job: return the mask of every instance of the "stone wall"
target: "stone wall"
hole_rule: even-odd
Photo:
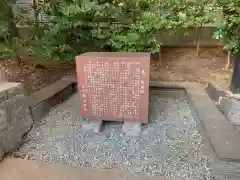
[[[30,113],[29,109],[29,105],[26,98],[24,94],[24,91],[21,84],[18,83],[0,82],[0,160],[2,159],[5,153],[9,152],[9,151],[18,147],[20,142],[22,139],[23,135],[27,132],[28,132],[31,127],[33,122]]]
[[[231,123],[232,123],[239,126],[240,124],[240,101],[239,97],[234,97],[234,93],[233,95],[230,91],[227,91],[214,84],[214,86],[212,83],[208,83],[206,90],[211,99],[212,99],[221,111]]]

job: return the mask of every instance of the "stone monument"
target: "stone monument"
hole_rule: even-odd
[[[120,121],[129,122],[148,123],[148,113],[149,91],[149,80],[150,58],[150,53],[136,53],[114,52],[89,52],[76,57],[76,61],[78,81],[78,90],[80,94],[80,115],[90,121],[100,121],[104,120],[109,121]]]

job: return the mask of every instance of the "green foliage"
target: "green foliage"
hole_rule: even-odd
[[[14,60],[18,61],[20,57],[21,51],[25,44],[25,41],[20,38],[14,37],[16,38],[12,38],[11,41],[8,41],[4,43],[0,44],[0,59],[5,59],[12,58]]]
[[[25,43],[26,42],[21,39],[18,36],[16,25],[12,10],[12,7],[15,2],[15,0],[4,0],[0,2],[0,49],[0,59],[4,59],[9,58],[17,59],[19,58],[20,48],[21,50],[24,45]]]
[[[140,0],[134,1],[126,0],[122,1],[98,0],[85,0],[81,1],[71,0],[62,0],[60,1],[46,1],[41,3],[41,9],[52,17],[52,22],[42,37],[37,40],[38,42],[33,45],[32,51],[36,55],[42,56],[48,59],[63,60],[73,59],[75,55],[87,51],[104,49],[109,51],[132,51],[130,52],[146,51],[154,53],[159,51],[160,45],[161,43],[156,40],[158,32],[162,30],[167,30],[170,32],[174,32],[175,28],[183,26],[184,22],[178,14],[179,6],[184,4],[183,0],[173,0],[169,1],[157,0]],[[170,11],[165,11],[161,8],[168,8]],[[173,4],[177,2],[179,4]]]
[[[7,22],[1,21],[0,24],[0,37],[3,41],[7,39],[6,38],[10,37],[9,36],[9,30],[10,32],[9,28],[9,24]]]
[[[218,28],[216,32],[214,33],[213,37],[217,39],[222,38],[226,39],[225,40],[225,44],[224,49],[228,50],[234,53],[239,52],[240,50],[240,0],[230,0],[226,1],[219,1],[219,6],[223,8],[223,13],[224,11],[222,23]]]
[[[46,14],[47,13],[53,16],[52,21],[47,30],[45,30],[44,36],[40,37],[33,45],[32,52],[36,55],[42,56],[47,59],[62,60],[66,60],[73,59],[76,53],[81,53],[85,51],[90,48],[98,47],[105,42],[108,34],[105,30],[108,24],[114,17],[117,13],[117,8],[110,4],[106,3],[101,4],[96,1],[77,1],[71,0],[73,1],[59,1],[56,3],[55,1],[42,3],[42,8]]]
[[[200,48],[201,32],[200,31],[203,25],[215,22],[216,19],[210,16],[209,15],[210,12],[214,12],[216,9],[216,4],[215,0],[186,0],[182,9],[179,11],[181,18],[184,22],[184,27],[194,27],[196,30],[197,36],[196,40],[197,44],[196,56],[200,55],[199,54]]]
[[[199,1],[191,0],[187,0],[185,4],[186,7],[185,10],[186,21],[185,25],[188,26],[197,27],[201,27],[205,24],[213,23],[215,20],[216,19],[210,16],[209,17],[209,12],[215,11],[216,9],[216,2],[213,0],[197,0]]]
[[[13,20],[12,13],[12,4],[15,2],[12,0],[3,0],[1,1],[0,2],[0,39],[3,44],[7,39],[11,37],[10,36],[12,30],[10,26],[10,22]]]
[[[75,55],[88,51],[97,51],[101,50],[108,51],[126,51],[137,52],[141,51],[154,53],[159,52],[161,41],[156,40],[160,31],[167,31],[173,35],[180,27],[201,26],[214,20],[206,16],[205,7],[209,5],[213,5],[214,0],[202,0],[198,1],[192,0],[138,0],[134,1],[130,0],[45,0],[34,0],[33,7],[30,6],[28,9],[20,9],[20,14],[24,12],[33,11],[34,17],[31,18],[19,15],[17,19],[13,18],[10,8],[15,0],[9,1],[5,0],[0,2],[4,11],[0,12],[0,17],[5,20],[0,22],[0,36],[2,47],[0,54],[2,58],[10,56],[16,57],[22,47],[28,45],[30,55],[40,59],[66,61],[73,60]],[[17,23],[29,25],[34,32],[28,41],[24,41],[19,38],[17,33],[13,33],[12,26]],[[49,23],[43,23],[38,20],[39,13],[44,13],[49,15]]]
[[[61,43],[58,38],[53,38],[52,36],[48,36],[47,34],[45,35],[39,39],[37,39],[37,38],[28,42],[30,44],[29,51],[29,55],[33,56],[39,60],[63,60],[67,61],[72,60],[74,53],[74,49],[72,49],[69,45],[65,43]]]

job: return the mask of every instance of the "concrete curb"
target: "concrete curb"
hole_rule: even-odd
[[[155,81],[151,81],[150,87],[156,87],[177,88],[181,89],[184,88],[187,94],[187,96],[191,103],[194,109],[199,121],[203,127],[205,129],[210,141],[217,156],[220,160],[235,161],[240,161],[240,135],[236,129],[219,110],[217,107],[209,97],[207,93],[205,92],[203,88],[196,84],[186,82],[174,83],[159,82]],[[212,93],[215,97],[216,101],[218,96],[223,95],[220,91],[218,94]]]
[[[177,96],[176,91],[183,90],[179,92],[182,95],[186,94],[193,106],[195,110],[198,117],[199,121],[203,126],[206,131],[216,153],[219,159],[230,160],[240,160],[240,144],[238,143],[240,140],[240,136],[236,130],[233,126],[219,110],[209,97],[202,87],[201,87],[196,84],[185,82],[174,82],[176,83],[168,82],[150,81],[150,86],[152,90],[149,92],[154,94],[154,88],[164,88],[171,89],[172,93]],[[49,112],[51,108],[67,99],[77,90],[76,86],[77,82],[77,77],[73,75],[65,77],[53,84],[46,87],[27,98],[29,98],[31,114],[34,121],[37,122],[45,115]],[[215,95],[217,101],[217,97],[224,94],[221,92],[217,93],[220,95],[216,96],[216,95],[210,87],[208,91]]]
[[[213,171],[213,175],[216,180],[223,180],[228,179],[235,180],[240,179],[240,167],[239,163],[240,157],[240,146],[239,144],[240,140],[240,136],[237,130],[218,109],[214,102],[219,101],[219,97],[229,97],[229,94],[224,91],[217,89],[211,84],[207,85],[206,92],[201,87],[194,85],[190,83],[167,83],[151,82],[151,85],[158,87],[184,88],[191,103],[194,108],[196,116],[197,116],[200,123],[203,127],[208,137],[212,147],[216,155],[216,160],[215,157],[212,165]]]
[[[208,83],[206,88],[205,88],[207,93],[208,93],[209,96],[213,101],[218,102],[220,97],[224,97],[229,96],[230,92],[227,92],[220,88],[221,87],[216,87],[218,86],[211,84],[213,83]]]
[[[203,88],[194,83],[182,82],[174,82],[176,83],[168,82],[150,81],[151,94],[157,93],[157,90],[154,93],[154,88],[158,88],[171,89],[171,91],[174,95],[178,96],[179,90],[180,90],[181,95],[186,95],[190,101],[194,109],[200,123],[204,128],[215,152],[219,160],[224,162],[231,161],[240,161],[240,136],[236,129],[226,118],[218,109],[217,107],[210,98],[212,96],[218,102],[219,97],[225,95],[221,92],[217,93],[209,86],[207,88],[207,94]],[[29,107],[32,119],[36,122],[40,121],[42,117],[46,115],[50,110],[54,106],[68,99],[73,93],[77,91],[77,79],[75,75],[71,76],[67,76],[54,83],[27,97],[27,99],[30,105]],[[167,95],[164,92],[163,95]],[[2,96],[3,98],[6,96]]]
[[[229,91],[225,91],[219,87],[210,83],[208,83],[208,85],[206,88],[206,90],[210,98],[215,102],[218,107],[223,113],[230,122],[236,125],[240,125],[240,100],[233,94]]]
[[[108,169],[86,168],[81,168],[71,167],[66,164],[48,164],[40,161],[34,160],[28,160],[8,158],[8,159],[4,160],[0,167],[0,174],[1,180],[59,180],[68,180],[66,179],[75,180],[132,180],[171,180],[171,178],[160,176],[156,176],[136,174],[128,172],[122,172],[115,169]]]
[[[49,112],[51,108],[60,103],[68,99],[75,91],[75,87],[76,81],[70,76],[66,76],[54,83],[42,89],[27,97],[30,105],[29,107],[32,118],[34,122],[36,122],[40,121],[42,117],[43,117]]]

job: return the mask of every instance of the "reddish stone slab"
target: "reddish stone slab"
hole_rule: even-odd
[[[76,57],[77,72],[78,80],[78,87],[80,95],[80,110],[81,116],[89,119],[98,120],[121,121],[135,121],[144,123],[148,123],[148,112],[149,90],[149,79],[150,57],[150,53],[132,53],[94,52],[92,53],[86,53]]]

